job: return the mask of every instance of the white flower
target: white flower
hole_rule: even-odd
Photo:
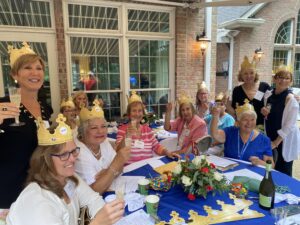
[[[214,173],[214,177],[217,181],[221,181],[223,179],[223,175],[218,172],[216,172]]]
[[[188,177],[184,175],[181,177],[182,183],[186,186],[190,186],[192,184],[192,180]]]
[[[176,175],[181,173],[182,169],[182,167],[180,163],[178,163],[175,168],[174,167],[173,173],[176,174]]]
[[[206,160],[206,155],[200,155],[200,158]]]
[[[198,167],[199,166],[201,165],[201,159],[202,161],[201,156],[198,156],[194,157],[194,159],[192,161],[193,164]]]

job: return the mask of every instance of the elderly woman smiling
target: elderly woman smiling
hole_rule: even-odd
[[[237,118],[238,127],[232,126],[228,127],[223,130],[218,129],[218,124],[220,113],[220,109],[217,107],[213,107],[212,112],[213,117],[211,123],[211,133],[214,139],[219,142],[224,144],[224,155],[227,157],[239,159],[243,160],[248,161],[255,165],[265,165],[266,160],[271,160],[274,165],[272,154],[271,143],[268,137],[261,133],[255,130],[256,124],[256,120],[257,116],[252,105],[251,105],[247,99],[245,99],[245,104],[241,106],[237,106],[236,112]]]
[[[130,148],[126,147],[122,148],[116,153],[107,139],[107,123],[104,117],[104,113],[97,100],[95,100],[91,111],[86,108],[82,108],[80,112],[80,125],[78,129],[78,140],[76,140],[77,146],[81,148],[81,152],[75,165],[76,172],[97,192],[102,193],[108,189],[115,177],[121,173],[124,165],[128,160],[130,156]]]

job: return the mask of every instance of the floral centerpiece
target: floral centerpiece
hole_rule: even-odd
[[[225,177],[216,170],[216,166],[212,163],[207,160],[205,154],[200,156],[195,156],[192,161],[187,155],[186,159],[178,163],[178,165],[174,168],[173,173],[173,178],[174,184],[181,184],[185,192],[188,193],[188,198],[191,200],[195,200],[196,196],[203,196],[205,199],[209,191],[214,195],[218,192],[221,193],[229,190],[229,188]]]

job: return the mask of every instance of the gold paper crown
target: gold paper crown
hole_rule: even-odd
[[[221,92],[215,97],[215,101],[223,101],[224,95],[224,94],[225,93]]]
[[[239,106],[237,102],[235,111],[237,116],[238,119],[242,113],[248,111],[255,111],[253,105],[250,104],[248,99],[245,99],[244,102],[244,104],[240,106]]]
[[[241,71],[249,69],[254,69],[255,71],[256,67],[254,60],[253,62],[252,60],[251,64],[247,56],[245,56],[243,61],[241,65]]]
[[[233,200],[235,204],[226,204],[222,201],[217,200],[217,204],[221,206],[221,210],[217,210],[213,209],[209,206],[204,206],[204,209],[208,215],[206,216],[199,215],[199,214],[193,210],[189,210],[188,214],[190,215],[189,221],[192,221],[187,223],[190,225],[203,225],[223,223],[225,222],[242,220],[247,219],[257,218],[264,217],[265,215],[254,210],[248,209],[253,203],[252,201],[244,199],[238,199],[233,195],[229,193],[229,198]],[[186,221],[180,217],[178,213],[172,210],[170,222],[162,221],[155,225],[177,224]]]
[[[10,55],[10,66],[12,67],[17,60],[17,59],[23,55],[28,54],[36,54],[30,47],[27,42],[24,42],[22,43],[23,47],[19,49],[18,48],[14,48],[12,45],[8,45],[8,52]]]
[[[140,96],[136,94],[136,91],[132,91],[131,94],[130,98],[128,100],[128,104],[131,104],[133,102],[142,102],[142,100]]]
[[[207,87],[205,81],[202,81],[201,85],[200,83],[197,83],[198,89],[198,90],[203,89],[207,89]]]
[[[64,98],[60,106],[61,108],[66,107],[76,108],[75,107],[75,105],[72,99],[72,97],[71,98],[70,96],[66,102]]]
[[[293,74],[293,69],[292,65],[284,65],[282,61],[281,64],[277,67],[276,68],[274,72],[274,74],[275,74],[281,71],[287,71]]]
[[[179,97],[178,100],[179,105],[186,103],[193,103],[191,97],[187,95],[185,95],[187,94],[183,91]]]
[[[89,119],[100,118],[104,118],[104,114],[103,110],[100,106],[100,103],[98,99],[95,99],[93,102],[94,106],[93,106],[90,111],[89,109],[85,107],[81,108],[79,116],[80,116],[80,120],[83,122],[89,120]]]
[[[64,114],[59,114],[56,120],[56,121],[59,125],[55,128],[54,133],[50,133],[50,132],[46,127],[44,121],[39,117],[37,120],[38,130],[37,128],[38,144],[42,146],[53,145],[61,144],[74,139],[73,138],[73,137],[71,128],[66,124],[65,125],[66,118],[62,115]]]

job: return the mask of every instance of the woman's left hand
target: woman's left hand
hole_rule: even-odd
[[[176,158],[180,159],[182,157],[178,154],[173,152],[166,151],[166,153],[165,153],[167,157],[172,158],[172,159]]]
[[[252,164],[253,165],[257,166],[259,165],[263,165],[266,163],[262,160],[258,158],[260,157],[253,156],[252,155],[249,159]]]

